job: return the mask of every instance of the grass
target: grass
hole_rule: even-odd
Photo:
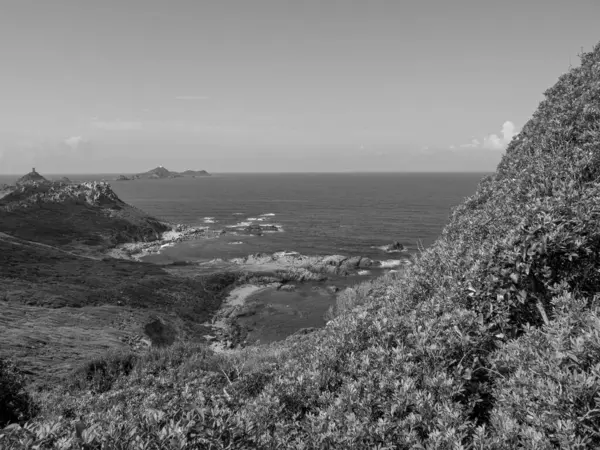
[[[600,448],[600,209],[600,45],[582,57],[582,64],[561,77],[518,136],[511,143],[495,174],[482,180],[475,194],[454,210],[440,238],[406,270],[406,276],[375,282],[343,295],[331,321],[324,329],[274,345],[230,355],[215,355],[205,348],[175,347],[173,356],[161,352],[116,379],[107,392],[75,391],[67,398],[48,394],[38,418],[4,432],[0,442],[6,449],[34,445],[44,448],[227,448],[231,449],[320,448],[362,449],[367,448],[505,449]],[[54,409],[68,406],[69,416]],[[73,431],[77,423],[84,432]]]

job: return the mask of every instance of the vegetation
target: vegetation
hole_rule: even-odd
[[[36,412],[36,407],[31,397],[25,388],[25,382],[23,374],[12,361],[0,359],[0,405],[3,405],[0,409],[0,427],[12,423],[18,423],[23,422],[31,418]]]
[[[39,394],[41,414],[23,427],[11,426],[0,438],[3,448],[81,448],[256,448],[499,449],[600,448],[600,252],[600,45],[581,57],[581,66],[562,76],[519,135],[512,141],[495,175],[482,180],[477,192],[452,213],[451,219],[438,241],[420,256],[404,275],[373,286],[343,305],[327,328],[274,345],[218,356],[205,349],[178,345],[170,349],[154,350],[111,383],[110,389],[102,393],[80,385],[80,391]]]

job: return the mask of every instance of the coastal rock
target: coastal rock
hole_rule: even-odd
[[[130,177],[123,175],[119,175],[116,179],[115,177],[115,181],[130,181],[135,180],[135,177]]]
[[[294,279],[301,281],[305,281],[311,279],[322,279],[318,276],[313,278],[307,274],[347,276],[357,273],[359,269],[376,266],[375,262],[369,258],[357,256],[351,257],[340,255],[316,256],[309,256],[303,255],[297,252],[278,252],[273,254],[258,253],[241,258],[236,258],[231,260],[232,263],[245,266],[254,266],[257,270],[258,268],[278,270],[288,273]]]
[[[404,245],[397,241],[394,241],[393,243],[382,247],[382,250],[389,253],[402,252],[406,250]]]
[[[243,232],[256,235],[261,235],[266,231],[279,231],[279,227],[278,227],[274,225],[268,225],[252,224],[243,228]]]
[[[292,292],[296,290],[296,286],[292,284],[282,284],[284,285],[279,285],[281,286],[277,289],[283,291]]]

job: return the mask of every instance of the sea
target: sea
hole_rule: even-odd
[[[262,291],[246,299],[245,307],[252,310],[236,320],[247,332],[247,343],[264,344],[281,340],[300,330],[325,326],[329,308],[337,303],[336,294],[327,293],[326,287],[336,287],[339,291],[394,270],[400,276],[407,260],[433,243],[449,219],[452,209],[474,192],[484,173],[346,173],[342,174],[306,173],[302,174],[214,174],[209,177],[125,181],[113,181],[116,175],[53,175],[46,178],[55,179],[66,176],[73,181],[106,180],[121,199],[153,216],[175,223],[229,231],[215,239],[198,239],[163,248],[161,252],[144,257],[145,261],[160,264],[187,261],[201,274],[223,270],[220,262],[257,253],[296,252],[306,255],[328,255],[365,256],[383,263],[381,268],[362,271],[355,276],[331,278],[326,283],[310,282],[298,284],[293,292],[272,289]],[[246,234],[242,229],[249,224],[272,225],[278,229],[259,236]],[[405,252],[389,253],[383,249],[395,241],[405,246]],[[17,177],[0,176],[0,184],[14,182]]]
[[[50,175],[49,180],[66,176],[73,181],[107,180],[120,198],[152,215],[170,222],[231,231],[219,239],[203,242],[193,241],[166,249],[158,256],[150,257],[149,261],[168,262],[180,260],[207,260],[240,257],[259,252],[295,251],[307,255],[359,255],[382,261],[394,260],[381,248],[393,242],[399,242],[412,254],[432,244],[448,221],[452,208],[474,192],[484,173],[319,173],[237,174],[215,174],[209,177],[124,181],[111,181],[117,176],[108,174],[82,175]],[[267,232],[261,236],[245,235],[238,230],[249,224],[276,225],[279,231]],[[0,176],[0,183],[13,183],[16,177]]]

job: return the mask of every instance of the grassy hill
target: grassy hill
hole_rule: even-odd
[[[116,381],[108,392],[99,393],[88,387],[68,397],[52,394],[39,395],[41,414],[24,429],[13,427],[3,439],[8,449],[28,441],[59,448],[75,448],[83,442],[94,448],[292,448],[392,448],[497,449],[600,448],[600,114],[600,45],[582,57],[581,65],[561,77],[518,136],[511,143],[495,174],[481,181],[476,193],[453,212],[450,222],[434,245],[422,254],[404,277],[383,279],[358,288],[355,296],[336,307],[337,317],[323,330],[271,346],[228,355],[213,355],[206,350],[181,346],[165,351],[154,351],[136,363],[135,370]]]

